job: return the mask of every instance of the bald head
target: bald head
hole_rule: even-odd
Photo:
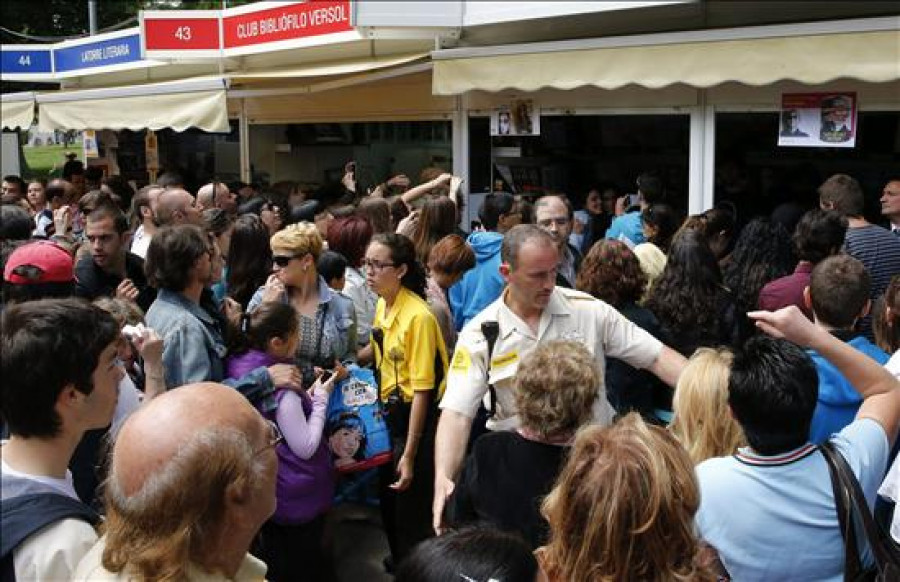
[[[159,194],[156,211],[156,218],[159,226],[164,226],[172,224],[181,224],[185,223],[198,225],[202,225],[202,216],[193,196],[185,190],[180,188],[168,188]]]
[[[179,451],[194,441],[207,429],[234,429],[246,435],[252,446],[259,448],[266,442],[267,425],[260,415],[237,390],[217,383],[202,383],[185,386],[166,392],[143,406],[126,421],[116,440],[109,478],[115,479],[122,493],[129,496],[140,490],[151,476],[162,472]]]

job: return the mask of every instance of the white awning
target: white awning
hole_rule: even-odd
[[[309,63],[299,67],[291,67],[272,69],[229,72],[226,77],[234,81],[270,80],[289,79],[307,79],[317,77],[331,77],[379,70],[397,66],[429,58],[429,53],[418,53],[325,62]]]
[[[220,77],[141,85],[39,94],[37,100],[39,107],[39,126],[42,130],[65,129],[126,129],[133,130],[170,128],[177,131],[183,131],[192,127],[211,132],[228,133],[230,129],[227,112],[226,93],[227,82]]]
[[[13,130],[17,128],[26,130],[30,128],[34,119],[35,96],[31,91],[26,93],[4,94],[0,97],[0,120],[2,120],[2,128]]]
[[[587,86],[615,89],[632,84],[654,89],[681,83],[701,89],[732,81],[753,86],[768,85],[785,79],[815,85],[842,78],[873,82],[886,82],[900,79],[900,18],[883,18],[852,21],[659,34],[439,51],[433,53],[433,90],[436,95],[453,95],[475,90],[496,92],[508,89],[530,92],[546,88],[566,90]]]

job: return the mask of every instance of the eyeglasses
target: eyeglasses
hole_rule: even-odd
[[[285,440],[283,435],[280,429],[276,423],[270,420],[266,420],[269,427],[270,433],[267,444],[254,452],[254,456],[270,448],[274,448]]]
[[[290,262],[291,260],[302,257],[304,255],[277,255],[272,257],[272,260],[274,264],[282,268],[286,267]]]
[[[388,267],[392,267],[397,266],[393,263],[389,262],[383,262],[371,259],[364,259],[362,263],[364,268],[375,271],[381,271]]]

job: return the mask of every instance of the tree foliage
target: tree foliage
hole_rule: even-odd
[[[0,39],[4,43],[15,44],[32,42],[10,34],[6,30],[38,37],[57,38],[77,37],[88,33],[88,0],[3,0],[0,4],[0,22],[5,30],[0,31]],[[140,10],[195,9],[220,9],[223,5],[222,0],[97,0],[98,31],[108,28],[137,17]],[[253,0],[226,0],[225,6],[230,7],[251,3]]]

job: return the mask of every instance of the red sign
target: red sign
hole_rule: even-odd
[[[204,18],[154,18],[146,15],[143,21],[145,45],[146,51],[163,50],[220,50],[219,29],[219,20],[216,16]]]
[[[290,4],[259,11],[224,17],[224,42],[225,48],[243,47],[278,41],[299,39],[353,30],[350,20],[350,0],[312,0],[308,2]]]

